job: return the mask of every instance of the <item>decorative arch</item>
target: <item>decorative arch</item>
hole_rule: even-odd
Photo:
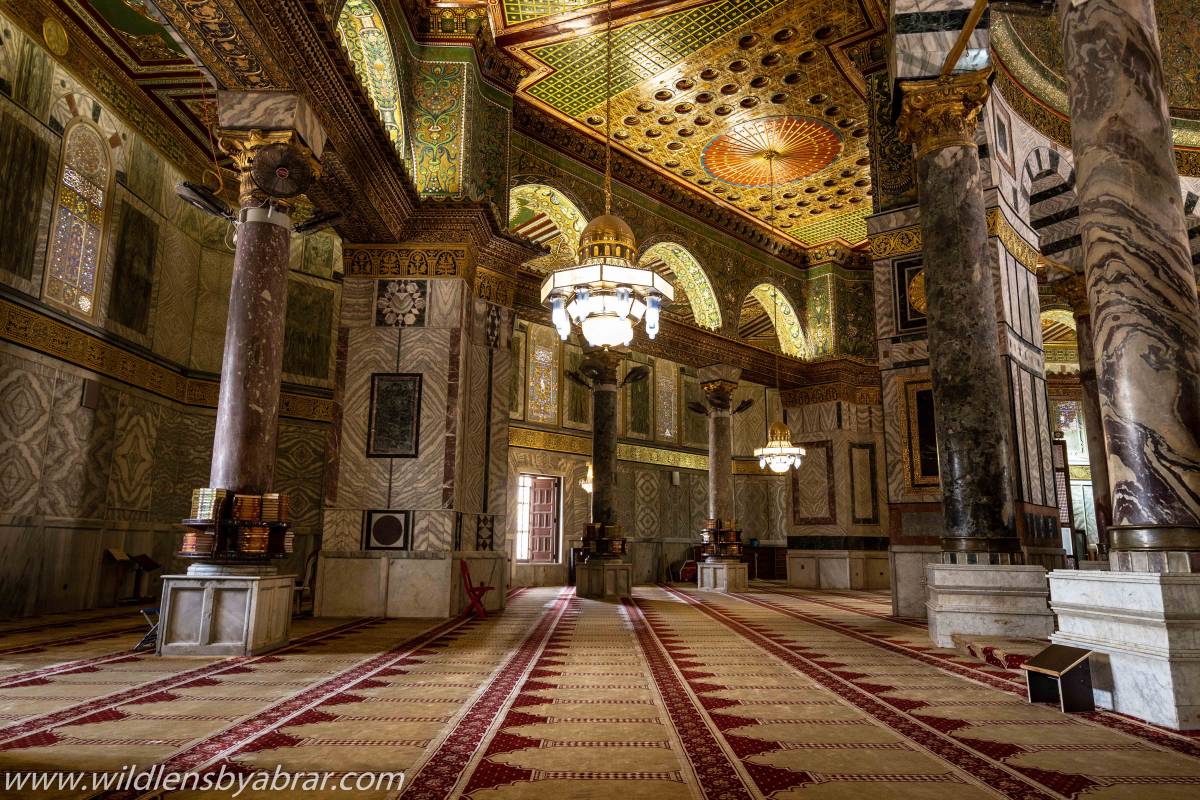
[[[110,191],[115,168],[111,142],[100,128],[88,119],[76,117],[64,129],[61,161],[51,233],[48,263],[44,281],[44,298],[73,312],[90,317],[95,314],[106,225],[111,205]]]
[[[551,254],[528,261],[526,266],[536,271],[550,271],[573,260],[579,244],[580,237],[586,225],[585,217],[575,204],[559,189],[545,184],[529,183],[513,187],[510,191],[509,209],[510,213],[509,224],[512,231],[550,248]]]
[[[338,16],[336,30],[350,58],[355,70],[373,102],[388,133],[397,149],[404,154],[404,123],[399,90],[399,77],[390,42],[379,10],[371,0],[346,0]]]
[[[664,268],[670,272],[677,289],[681,289],[689,303],[693,319],[698,326],[713,330],[720,330],[722,323],[720,308],[709,278],[695,257],[683,246],[673,242],[658,242],[644,251],[639,261],[641,265],[657,271]]]
[[[745,339],[763,338],[764,334],[774,329],[780,351],[785,355],[802,359],[809,355],[809,347],[798,316],[790,300],[782,289],[770,283],[761,283],[752,289],[744,300],[738,334]]]

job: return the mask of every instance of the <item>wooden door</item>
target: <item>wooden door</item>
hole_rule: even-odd
[[[557,562],[558,528],[558,478],[533,477],[530,492],[530,542],[529,561],[534,562]]]

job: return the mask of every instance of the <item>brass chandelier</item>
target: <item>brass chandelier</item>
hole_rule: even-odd
[[[611,136],[612,8],[608,0],[605,36],[606,56],[606,78],[604,214],[592,220],[581,234],[575,265],[554,271],[541,284],[540,301],[551,309],[552,322],[563,341],[570,335],[573,323],[579,326],[589,345],[606,348],[630,345],[636,325],[644,320],[647,335],[652,340],[659,331],[662,302],[675,299],[672,284],[654,271],[638,267],[636,240],[626,221],[611,213],[612,140]]]

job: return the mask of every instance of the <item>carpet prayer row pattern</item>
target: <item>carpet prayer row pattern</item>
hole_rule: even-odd
[[[1025,702],[1021,673],[931,646],[923,623],[890,618],[886,595],[863,592],[805,592],[757,582],[747,594],[727,595],[670,587],[639,587],[632,602],[608,603],[579,599],[567,588],[517,590],[505,611],[486,620],[296,620],[290,646],[265,656],[245,658],[165,658],[128,652],[144,628],[127,612],[90,613],[0,624],[0,770],[116,770],[131,763],[177,770],[405,771],[404,800],[513,800],[562,798],[640,800],[775,798],[779,800],[1103,799],[1194,800],[1200,796],[1200,737],[1166,731],[1112,714],[1067,715]]]

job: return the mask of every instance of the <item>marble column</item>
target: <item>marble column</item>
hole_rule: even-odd
[[[1095,351],[1100,412],[1104,429],[1112,503],[1111,545],[1113,566],[1122,571],[1200,572],[1200,311],[1180,200],[1180,187],[1172,146],[1170,119],[1153,0],[1060,0],[1059,7],[1070,108],[1079,210]]]
[[[740,377],[740,368],[721,366],[707,367],[700,371],[701,386],[708,402],[709,452],[709,473],[708,518],[723,520],[722,525],[735,516],[735,502],[733,493],[731,413],[732,398]]]
[[[996,305],[978,152],[975,137],[978,114],[987,97],[990,69],[931,80],[901,82],[900,137],[913,144],[919,197],[928,308],[928,333],[944,516],[943,560],[949,563],[992,564],[1021,564],[1022,555],[1015,527],[1008,414],[1004,404],[1006,385],[999,354]]]
[[[272,489],[274,471],[285,326],[291,223],[288,205],[279,202],[268,212],[244,175],[228,314],[209,486],[241,492],[264,493]],[[250,146],[242,147],[243,139],[224,139],[245,164],[253,156]]]
[[[617,419],[617,401],[619,354],[609,350],[598,350],[588,354],[582,367],[583,372],[593,380],[593,446],[592,463],[593,469],[592,522],[611,524],[616,523],[615,498],[615,479],[618,424]]]

